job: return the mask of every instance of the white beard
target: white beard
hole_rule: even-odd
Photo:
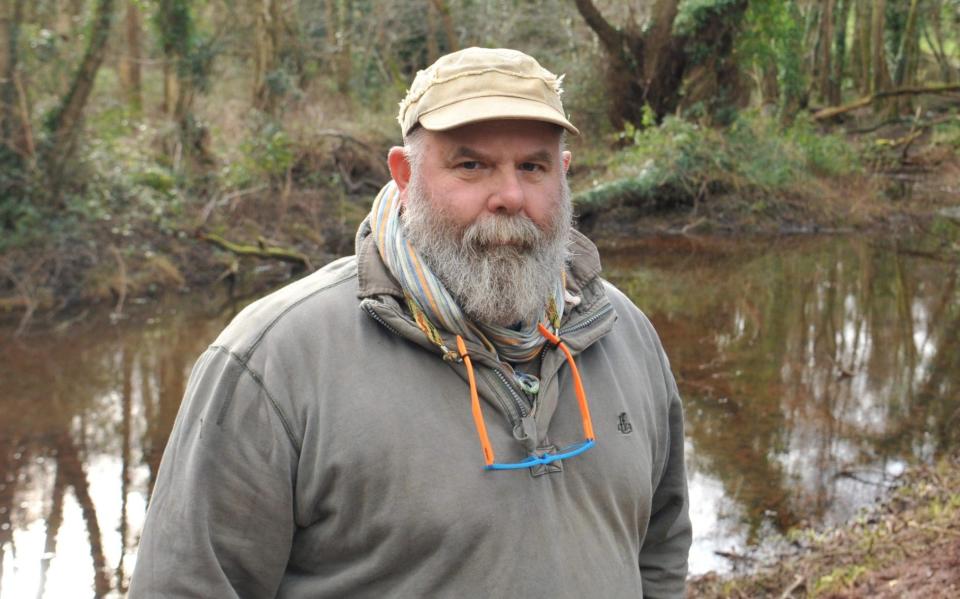
[[[570,191],[566,179],[562,179],[552,219],[544,231],[524,215],[510,216],[486,213],[467,227],[454,222],[432,197],[418,177],[413,176],[407,189],[407,199],[401,218],[408,239],[435,275],[444,285],[464,312],[476,322],[504,326],[530,322],[538,318],[553,295],[568,258],[569,229],[572,223],[572,205]]]

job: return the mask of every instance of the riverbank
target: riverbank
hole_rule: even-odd
[[[236,294],[255,294],[352,251],[353,235],[381,182],[388,176],[382,161],[391,142],[377,133],[322,131],[284,142],[285,175],[256,178],[247,164],[242,185],[192,181],[193,188],[157,168],[104,180],[94,177],[86,197],[51,215],[34,214],[26,222],[33,224],[0,241],[0,322],[15,322],[21,334],[31,324],[55,324],[87,306],[109,304],[120,319],[128,302],[223,284]],[[755,114],[722,131],[670,118],[663,125],[592,140],[569,140],[577,159],[570,173],[580,228],[605,247],[648,235],[698,235],[787,234],[855,231],[900,235],[925,230],[941,230],[948,248],[960,235],[960,116],[924,130],[905,144],[903,125],[894,124],[862,136],[843,136],[816,128],[808,120],[780,130],[773,120]]]
[[[829,530],[801,530],[790,533],[783,547],[744,574],[721,577],[712,573],[692,579],[689,586],[690,599],[749,598],[889,598],[945,599],[960,596],[960,459],[959,455],[941,458],[935,464],[912,467],[899,480],[896,487],[882,503],[863,512],[851,523]]]

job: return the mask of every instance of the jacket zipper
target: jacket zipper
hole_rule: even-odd
[[[561,335],[576,331],[590,326],[611,311],[613,307],[611,303],[607,303],[599,310],[587,318],[571,326],[558,330],[559,334]],[[526,417],[529,412],[527,405],[520,397],[516,391],[499,369],[493,369],[503,385],[509,393],[516,406],[521,418]],[[548,345],[544,344],[539,357],[541,363],[547,349]]]
[[[496,375],[501,384],[506,388],[510,397],[520,416],[515,418],[509,404],[503,402],[498,398],[498,402],[503,410],[508,413],[513,423],[518,422],[520,418],[527,416],[527,410],[523,401],[516,392],[509,384],[506,378],[498,368],[490,368]],[[364,311],[372,318],[390,332],[402,338],[402,334],[389,324],[380,316],[376,312],[370,304],[364,304]]]
[[[530,413],[526,403],[509,382],[500,368],[490,368],[507,392],[519,416],[514,423],[525,417]],[[562,335],[588,327],[612,310],[612,304],[608,303],[600,310],[576,324],[558,331]],[[403,337],[400,333],[375,312],[369,305],[365,305],[364,309],[372,318],[394,334]],[[547,345],[545,343],[540,355],[541,362],[547,349]]]
[[[605,306],[589,317],[574,325],[559,330],[558,333],[561,335],[576,331],[588,327],[612,310],[614,306],[610,303],[606,303]]]
[[[398,336],[403,337],[396,329],[389,324],[381,317],[377,314],[369,304],[365,304],[364,309],[373,319],[389,331]]]
[[[612,303],[608,303],[599,310],[587,318],[574,325],[564,328],[558,329],[558,336],[560,336],[588,327],[612,310],[613,308]],[[549,348],[548,344],[544,344],[540,352],[539,356],[541,364],[546,352]]]
[[[493,371],[509,394],[519,414],[518,420],[527,416],[528,415],[528,411],[526,403],[519,395],[504,375],[499,368],[492,368]]]

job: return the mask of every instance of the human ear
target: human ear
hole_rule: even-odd
[[[561,153],[562,167],[563,173],[566,174],[569,168],[572,157],[571,151],[564,151]]]
[[[410,181],[412,171],[411,166],[404,147],[394,146],[388,151],[388,166],[392,177],[402,195]]]

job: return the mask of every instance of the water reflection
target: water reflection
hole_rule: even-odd
[[[105,318],[80,324],[64,333],[42,334],[16,342],[5,332],[0,343],[0,455],[0,542],[3,560],[0,575],[0,598],[124,596],[132,569],[147,500],[193,361],[230,317],[163,309],[157,314],[136,314],[116,327]]]
[[[605,256],[606,272],[650,315],[665,342],[687,403],[687,446],[696,531],[692,570],[729,567],[730,559],[769,530],[782,531],[801,523],[846,519],[862,504],[870,502],[909,459],[923,459],[960,442],[960,294],[957,265],[859,239],[823,239],[759,241],[660,239]],[[131,316],[117,325],[92,317],[64,331],[41,334],[16,342],[0,331],[0,598],[123,596],[133,567],[147,500],[192,362],[232,315],[193,300]]]
[[[650,242],[605,259],[608,273],[647,312],[662,335],[686,401],[689,466],[694,487],[699,478],[722,481],[724,493],[743,510],[719,514],[716,521],[741,523],[724,539],[720,526],[699,532],[736,550],[743,540],[752,543],[766,529],[784,531],[797,524],[842,521],[876,497],[909,459],[925,459],[960,442],[960,294],[957,287],[958,264],[919,253],[907,254],[877,242],[850,239],[780,240],[748,242],[675,239]],[[717,559],[709,563],[692,563],[694,571],[726,565]]]

